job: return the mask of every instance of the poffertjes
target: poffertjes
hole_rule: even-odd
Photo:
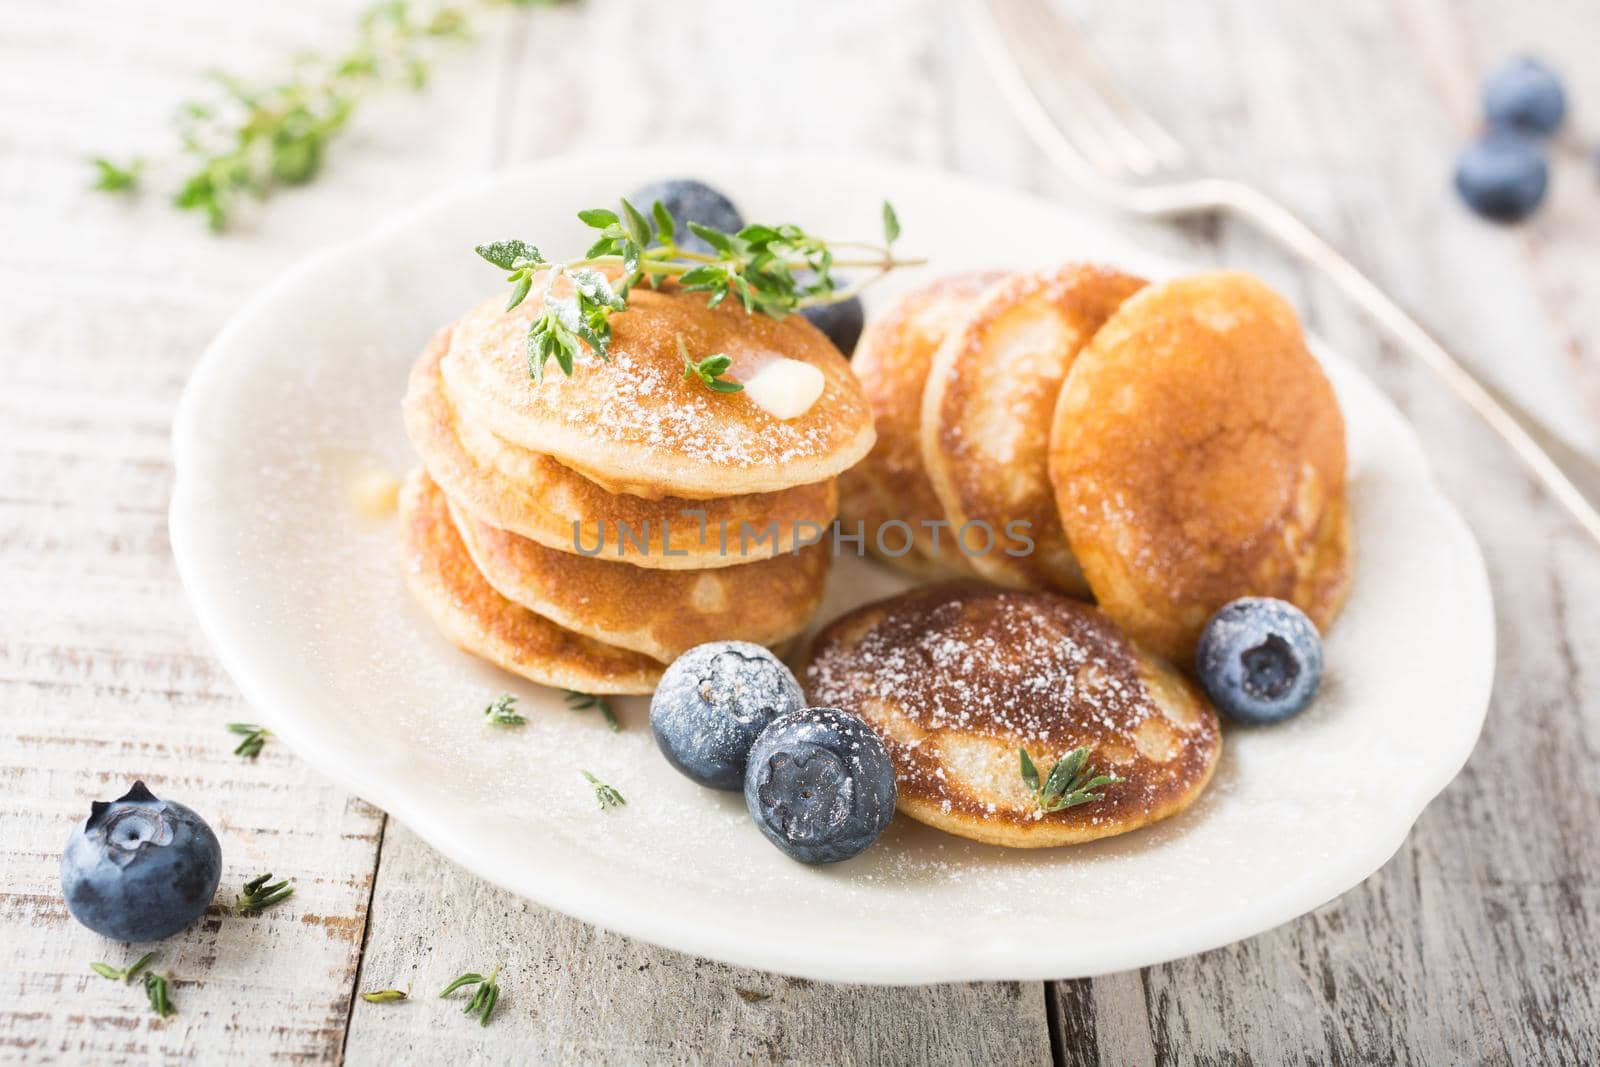
[[[1124,302],[1077,357],[1056,405],[1048,463],[1062,525],[1099,606],[1144,646],[1179,663],[1190,663],[1201,630],[1213,613],[1238,596],[1269,596],[1291,601],[1325,631],[1346,598],[1351,578],[1351,534],[1346,502],[1345,427],[1333,387],[1308,349],[1295,313],[1285,300],[1250,274],[1216,271],[1151,286]]]

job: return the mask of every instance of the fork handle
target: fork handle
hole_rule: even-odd
[[[1509,446],[1511,450],[1592,537],[1600,543],[1600,466],[1541,422],[1457,361],[1431,334],[1317,232],[1279,202],[1252,186],[1226,181],[1206,182],[1208,197],[1217,207],[1246,217],[1324,273],[1343,292],[1430,369]]]

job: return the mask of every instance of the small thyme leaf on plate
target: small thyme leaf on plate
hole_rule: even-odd
[[[501,967],[496,966],[487,977],[476,973],[463,974],[448,985],[439,994],[440,998],[444,998],[461,988],[467,986],[477,986],[475,993],[464,1009],[465,1014],[479,1017],[481,1026],[486,1026],[500,995],[500,990],[496,980]]]
[[[403,1001],[408,998],[408,992],[390,988],[361,993],[360,998],[370,1003],[389,1003]]]
[[[146,972],[143,979],[143,985],[151,1008],[158,1016],[165,1018],[175,1013],[175,1009],[171,1003],[169,994],[168,977],[152,972]]]
[[[259,755],[265,742],[271,735],[268,730],[256,724],[242,723],[229,723],[228,731],[245,736],[234,751],[235,755],[253,759]]]
[[[564,690],[564,699],[571,709],[577,711],[598,710],[612,732],[621,732],[621,725],[610,703],[605,697],[572,690]]]
[[[626,805],[626,800],[615,788],[602,782],[587,770],[580,771],[593,787],[597,801],[601,809],[617,806]]]
[[[135,158],[125,166],[118,165],[105,158],[96,158],[89,161],[95,169],[95,177],[91,187],[95,191],[114,193],[131,193],[136,191],[143,165],[142,160]]]
[[[721,354],[714,354],[706,357],[697,362],[689,354],[683,338],[680,333],[676,339],[679,352],[685,367],[684,378],[688,380],[698,379],[702,384],[714,392],[723,393],[735,393],[744,390],[743,384],[733,381],[719,378],[731,367],[731,358]]]
[[[1093,792],[1098,788],[1123,781],[1119,776],[1097,774],[1088,761],[1092,751],[1087,747],[1079,747],[1058,760],[1042,784],[1036,767],[1025,748],[1019,748],[1020,773],[1041,813],[1052,813],[1087,803],[1103,800],[1105,794]]]
[[[155,956],[155,952],[148,952],[127,968],[118,969],[102,962],[94,962],[90,964],[91,969],[103,977],[114,980],[121,980],[126,984],[150,963]]]
[[[547,270],[551,276],[544,290],[544,311],[530,321],[526,341],[529,376],[538,384],[551,357],[569,377],[584,346],[601,359],[609,359],[610,315],[626,309],[629,294],[636,285],[675,280],[681,291],[703,293],[709,307],[733,298],[748,312],[779,319],[811,307],[850,300],[869,284],[893,270],[923,262],[896,258],[888,245],[900,236],[899,221],[886,201],[883,207],[885,245],[827,241],[793,225],[749,225],[732,234],[690,221],[686,230],[705,241],[709,254],[681,246],[678,225],[658,200],[646,215],[624,198],[616,210],[595,207],[578,211],[578,219],[598,234],[582,257],[562,262],[545,262],[526,241],[498,241],[477,246],[478,255],[505,271],[512,286],[507,309],[519,305],[531,291],[533,274]],[[853,284],[841,287],[830,274],[835,266],[868,268],[874,272]],[[718,392],[734,392],[736,383],[722,383],[718,373],[701,379]],[[563,292],[556,284],[563,275],[571,281],[570,292]],[[848,249],[861,254],[842,259],[838,252]],[[516,249],[534,251],[519,258]]]
[[[509,725],[520,726],[526,723],[526,718],[513,709],[517,699],[515,695],[507,693],[498,697],[484,709],[484,714],[488,722],[495,725]]]
[[[735,993],[746,1003],[758,1003],[771,999],[772,994],[735,986]]]
[[[243,916],[257,914],[291,896],[294,890],[285,879],[271,884],[272,874],[268,872],[244,884],[242,892],[236,899],[236,911]]]

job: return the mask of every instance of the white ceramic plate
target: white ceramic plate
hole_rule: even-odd
[[[695,788],[655,752],[643,700],[619,701],[626,730],[614,735],[549,692],[478,663],[448,646],[406,596],[391,522],[360,517],[346,487],[369,464],[400,473],[414,464],[398,411],[409,364],[433,330],[504,284],[471,250],[482,240],[524,236],[554,254],[573,255],[588,244],[574,214],[659,175],[696,174],[731,192],[749,219],[799,222],[830,237],[877,236],[880,198],[892,197],[904,225],[903,251],[933,256],[932,271],[1091,257],[1161,278],[1186,269],[1135,248],[1105,220],[947,174],[859,161],[654,153],[565,160],[501,175],[438,199],[372,237],[318,254],[250,303],[211,345],[183,396],[174,435],[178,479],[170,516],[174,554],[204,630],[263,722],[320,771],[399,818],[451,859],[500,885],[579,918],[666,946],[744,965],[822,979],[889,982],[1079,977],[1156,963],[1248,937],[1307,912],[1360,882],[1392,856],[1420,812],[1467,760],[1487,709],[1493,659],[1492,607],[1480,555],[1464,524],[1432,483],[1414,435],[1384,398],[1346,362],[1319,346],[1348,418],[1358,568],[1351,601],[1327,640],[1327,679],[1312,710],[1274,729],[1229,729],[1215,781],[1191,811],[1150,829],[1092,845],[1041,852],[1009,851],[952,838],[900,818],[876,846],[849,863],[813,869],[788,861],[750,825],[740,797]],[[823,618],[899,587],[899,580],[867,563],[838,567]],[[483,726],[481,707],[503,690],[516,691],[531,722],[522,730]],[[628,797],[627,807],[601,812],[579,769],[590,769]]]

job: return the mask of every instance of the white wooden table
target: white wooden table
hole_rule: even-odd
[[[886,989],[829,986],[720,966],[601,932],[494,889],[451,865],[382,813],[319,779],[279,743],[242,762],[223,724],[253,717],[197,631],[174,572],[166,537],[171,412],[197,354],[241,301],[318,245],[362,233],[427,193],[507,163],[609,145],[694,142],[857,151],[930,163],[1073,198],[1004,114],[952,11],[936,0],[670,4],[616,0],[508,17],[437,69],[430,94],[388,96],[366,108],[314,186],[282,195],[221,240],[153,198],[127,205],[86,193],[84,157],[167,144],[167,115],[211,63],[246,71],[344,33],[360,0],[248,3],[0,0],[0,777],[0,1061],[432,1061],[1109,1063],[1594,1062],[1600,1059],[1600,656],[1600,552],[1569,525],[1478,424],[1319,283],[1244,229],[1221,222],[1142,231],[1150,243],[1263,273],[1392,395],[1414,423],[1486,552],[1499,611],[1499,676],[1486,732],[1465,773],[1430,807],[1397,857],[1363,886],[1283,929],[1194,959],[1089,981]],[[1565,70],[1578,127],[1600,140],[1600,8],[1588,0],[1159,3],[1072,6],[1153,109],[1216,164],[1263,182],[1315,221],[1495,381],[1590,449],[1600,442],[1600,187],[1575,144],[1562,152],[1550,205],[1522,229],[1490,228],[1464,213],[1447,186],[1452,153],[1474,126],[1477,72],[1515,47],[1533,46]],[[58,892],[57,856],[74,819],[137,776],[206,813],[227,842],[225,892],[267,868],[296,878],[295,897],[254,920],[212,914],[159,949],[179,1014],[158,1022],[137,991],[91,975],[86,963],[124,953],[70,921]],[[493,964],[506,964],[495,1022],[483,1029],[430,996],[442,976]],[[357,990],[415,984],[415,1001],[366,1005]]]

